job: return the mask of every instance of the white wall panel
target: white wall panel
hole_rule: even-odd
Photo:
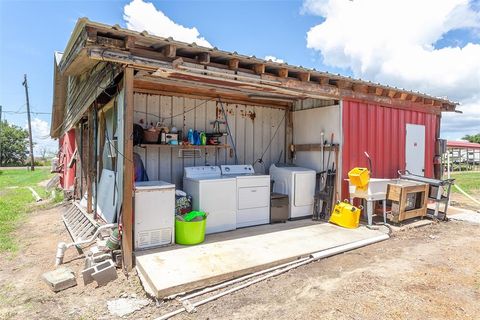
[[[238,160],[239,164],[251,164],[261,156],[267,147],[278,126],[280,127],[269,149],[265,153],[263,166],[256,163],[255,168],[258,172],[266,172],[273,161],[277,161],[280,154],[282,154],[282,161],[285,155],[285,111],[281,109],[240,104],[223,103],[232,135],[236,143]],[[169,126],[176,126],[186,136],[189,128],[199,131],[213,132],[214,128],[212,122],[216,120],[225,121],[220,104],[217,100],[206,100],[135,93],[135,106],[134,121],[139,124],[140,119],[144,119],[145,124],[154,123],[160,121]],[[149,175],[150,180],[164,180],[176,184],[178,188],[182,188],[183,170],[184,166],[235,164],[234,151],[210,148],[201,150],[201,158],[189,159],[178,158],[179,147],[171,147],[163,146],[142,148],[136,147],[135,151],[141,155]],[[219,129],[226,133],[226,124],[221,124]],[[230,137],[226,141],[232,146]],[[222,143],[226,140],[222,139]]]

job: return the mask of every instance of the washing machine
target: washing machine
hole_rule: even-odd
[[[222,175],[225,177],[234,177],[236,180],[236,227],[238,228],[266,224],[270,223],[270,175],[256,174],[252,165],[222,165],[221,168]]]
[[[236,229],[236,177],[226,177],[221,175],[220,167],[216,166],[198,166],[196,167],[184,167],[183,190],[192,197],[192,206],[193,210],[203,211],[207,213],[206,234],[214,233],[232,230]]]
[[[316,173],[314,170],[287,164],[272,164],[269,169],[270,177],[274,181],[273,188],[273,192],[289,195],[289,218],[292,219],[301,218],[313,215],[314,198],[316,178]]]

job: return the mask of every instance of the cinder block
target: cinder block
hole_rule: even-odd
[[[84,285],[88,285],[88,284],[93,282],[94,280],[94,278],[92,276],[93,273],[97,271],[94,266],[87,268],[82,271],[82,276],[84,284]]]
[[[112,255],[109,253],[104,253],[104,254],[93,256],[93,264],[97,264],[106,260],[111,259],[112,259]]]
[[[70,269],[63,267],[52,271],[47,272],[42,275],[43,280],[47,283],[54,292],[57,292],[77,285],[75,277],[75,273]]]
[[[91,275],[96,282],[97,282],[98,286],[102,286],[118,278],[115,266],[112,260],[111,259],[103,262],[94,266],[93,268],[95,268],[96,272],[92,273]]]

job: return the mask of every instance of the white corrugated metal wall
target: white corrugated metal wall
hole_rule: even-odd
[[[232,135],[235,141],[238,160],[238,164],[253,164],[264,152],[273,136],[273,141],[263,157],[264,165],[256,163],[255,170],[262,173],[267,172],[271,163],[285,160],[285,110],[276,108],[239,104],[223,103]],[[134,123],[140,123],[141,118],[145,124],[155,123],[159,121],[169,126],[174,126],[186,133],[189,128],[200,131],[213,132],[213,126],[211,122],[216,120],[225,121],[219,102],[215,99],[209,100],[135,93],[134,100]],[[135,151],[142,157],[150,180],[162,180],[175,183],[178,187],[182,187],[183,168],[189,166],[235,164],[235,159],[233,151],[222,149],[215,149],[211,148],[201,149],[201,158],[190,159],[177,157],[180,147],[160,147],[150,146],[146,148],[135,147]],[[226,131],[225,125],[220,125],[221,131]],[[227,144],[232,145],[230,137]]]

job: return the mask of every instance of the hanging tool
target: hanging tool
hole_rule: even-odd
[[[330,216],[332,208],[335,185],[336,172],[333,165],[332,169],[330,169],[330,164],[331,154],[335,147],[333,143],[334,138],[334,134],[332,132],[331,136],[329,148],[329,153],[327,159],[327,163],[326,170],[321,172],[326,175],[325,181],[325,185],[323,189],[319,194],[319,198],[322,202],[322,208],[319,214],[318,219],[326,219]]]

